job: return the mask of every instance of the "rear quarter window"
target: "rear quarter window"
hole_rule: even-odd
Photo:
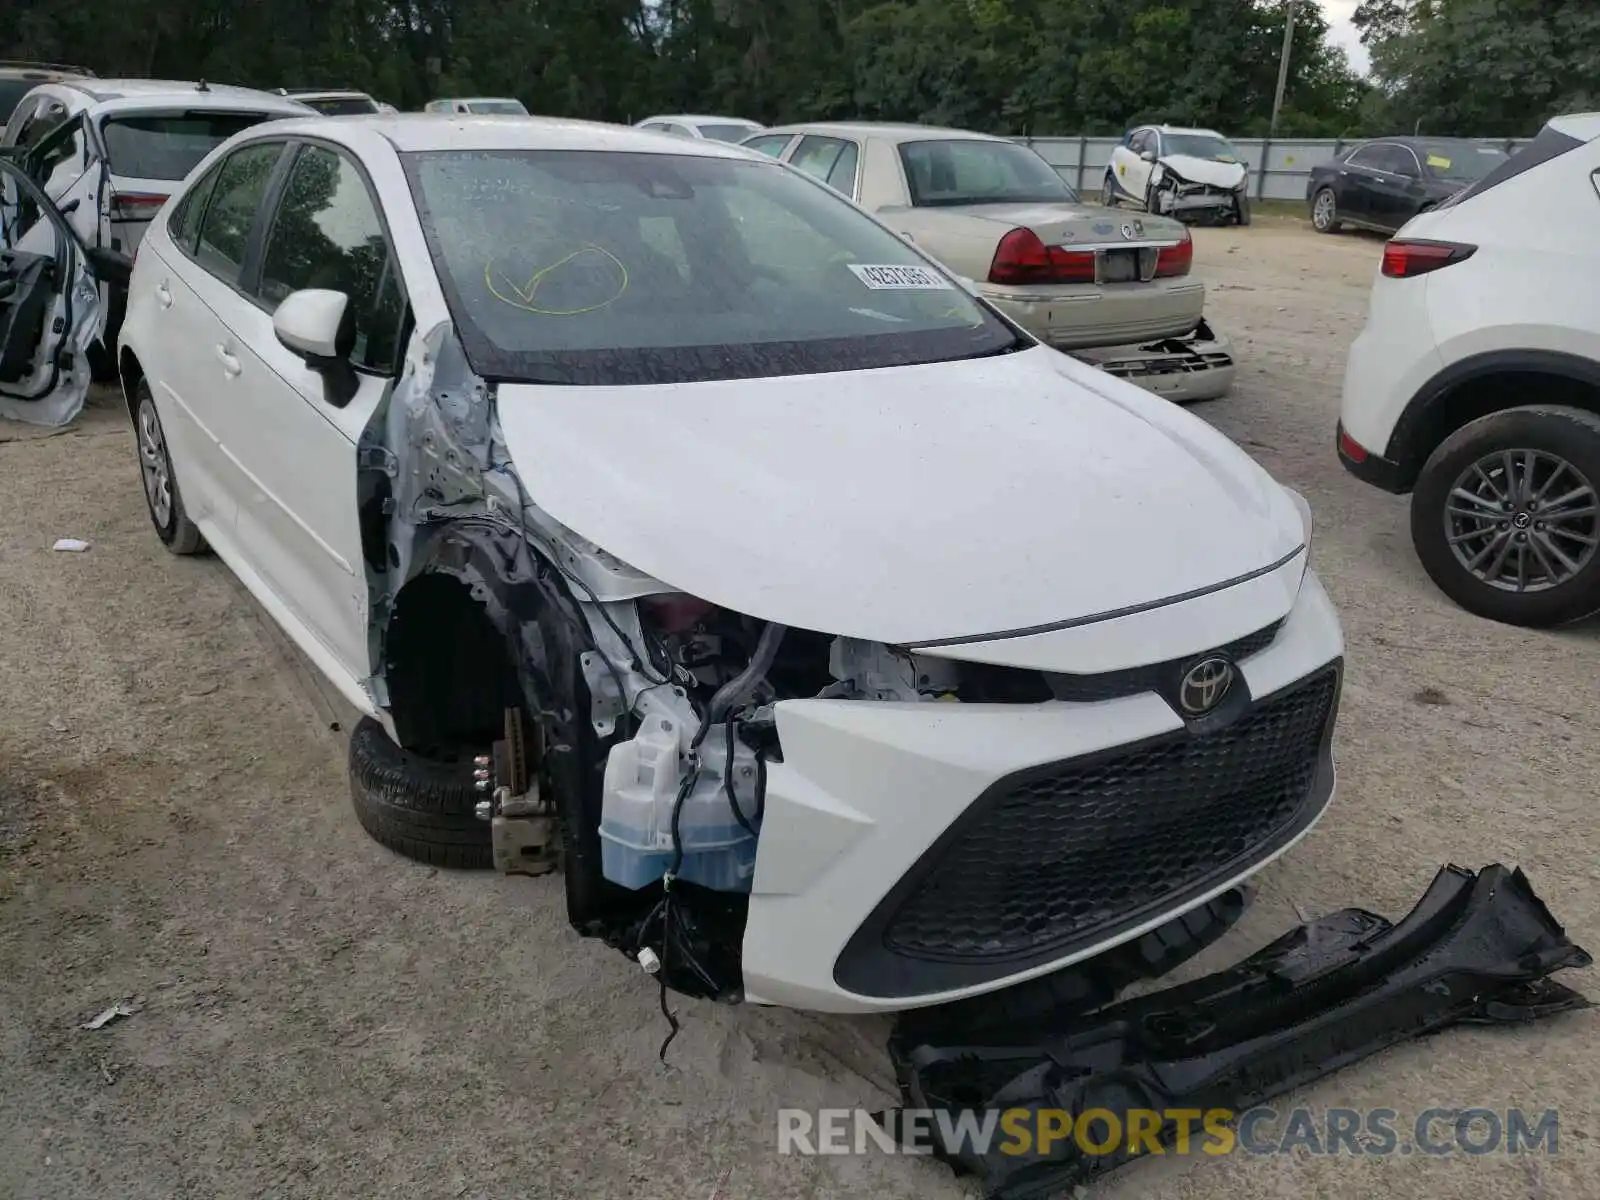
[[[111,173],[125,178],[182,181],[217,145],[240,131],[281,115],[261,113],[192,113],[140,114],[108,117],[101,126]]]

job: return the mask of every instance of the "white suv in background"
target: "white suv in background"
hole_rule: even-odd
[[[1386,246],[1365,329],[1351,347],[1336,442],[1344,466],[1359,478],[1394,493],[1411,493],[1411,535],[1421,562],[1435,583],[1462,608],[1491,619],[1524,626],[1552,626],[1600,612],[1600,304],[1595,303],[1600,249],[1600,112],[1554,118],[1527,147],[1449,201],[1410,220]]]
[[[248,88],[160,80],[81,78],[42,84],[23,97],[7,122],[0,146],[20,148],[20,162],[67,219],[86,247],[132,255],[152,218],[195,165],[232,134],[269,119],[311,115],[314,111],[291,99]],[[101,298],[107,324],[88,352],[98,378],[114,377],[113,348],[126,301],[122,288],[103,281]]]

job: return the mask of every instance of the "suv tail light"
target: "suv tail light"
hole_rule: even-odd
[[[1187,275],[1190,271],[1193,259],[1193,244],[1188,229],[1184,227],[1180,243],[1174,246],[1164,248],[1159,251],[1154,277],[1177,277]]]
[[[1442,241],[1394,239],[1386,244],[1382,258],[1381,275],[1392,278],[1412,278],[1469,258],[1477,250],[1476,246]]]
[[[138,193],[117,193],[112,196],[110,206],[110,215],[113,220],[132,221],[146,221],[152,219],[169,197],[164,194]]]
[[[1091,251],[1072,251],[1057,247],[1047,247],[1031,229],[1017,228],[1004,235],[999,242],[988,276],[989,282],[1005,285],[1031,285],[1094,282],[1096,275],[1095,254]]]

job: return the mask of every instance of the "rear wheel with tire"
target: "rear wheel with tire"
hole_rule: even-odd
[[[1336,197],[1332,189],[1324,187],[1314,195],[1311,207],[1311,222],[1315,230],[1321,233],[1336,233],[1340,228],[1340,222],[1338,218]]]
[[[193,555],[206,549],[204,539],[186,513],[174,471],[163,427],[147,381],[141,379],[135,391],[135,427],[141,474],[150,518],[158,536],[168,550],[177,555]]]
[[[1103,206],[1110,208],[1118,207],[1119,199],[1111,171],[1108,170],[1103,180],[1101,198]]]
[[[476,804],[482,797],[474,786],[472,754],[464,752],[452,760],[424,757],[396,746],[376,719],[363,718],[352,733],[349,748],[349,770],[353,807],[363,828],[380,844],[408,858],[436,866],[455,868],[487,868],[493,865],[490,825],[476,816]]]
[[[1411,537],[1422,564],[1437,586],[1465,610],[1499,622],[1535,628],[1558,625],[1600,612],[1600,416],[1578,408],[1531,406],[1501,411],[1473,421],[1449,437],[1434,451],[1420,473],[1411,501]]]

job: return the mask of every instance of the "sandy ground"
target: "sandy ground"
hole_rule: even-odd
[[[577,938],[563,922],[558,883],[439,872],[395,858],[365,838],[347,808],[342,714],[218,562],[168,557],[147,525],[126,421],[105,396],[69,433],[48,437],[0,422],[0,473],[10,502],[0,514],[0,1128],[0,1198],[396,1197],[907,1198],[973,1195],[927,1160],[778,1157],[774,1150],[777,1107],[885,1103],[891,1081],[882,1023],[677,1002],[685,1027],[666,1068],[655,1059],[663,1028],[648,981],[615,953]],[[1234,338],[1241,369],[1233,396],[1197,408],[1314,504],[1317,566],[1344,615],[1349,652],[1336,805],[1308,841],[1266,874],[1258,906],[1203,965],[1220,966],[1309,914],[1352,904],[1403,914],[1442,863],[1520,863],[1579,940],[1600,945],[1596,629],[1524,634],[1458,612],[1430,587],[1408,547],[1404,504],[1346,478],[1331,449],[1343,355],[1360,324],[1380,242],[1364,237],[1319,238],[1294,221],[1264,219],[1248,230],[1199,230],[1198,268],[1213,285],[1209,313]],[[1600,1194],[1593,1178],[1600,1051],[1592,1013],[1518,1031],[1464,1030],[1388,1053],[1315,1086],[1292,1103],[1397,1108],[1405,1121],[1429,1106],[1560,1109],[1557,1157],[1341,1158],[1288,1156],[1145,1162],[1096,1187],[1093,1194],[1171,1197],[1556,1197]],[[138,1012],[94,1033],[78,1025],[119,999]],[[88,538],[88,554],[51,553],[57,536]]]

